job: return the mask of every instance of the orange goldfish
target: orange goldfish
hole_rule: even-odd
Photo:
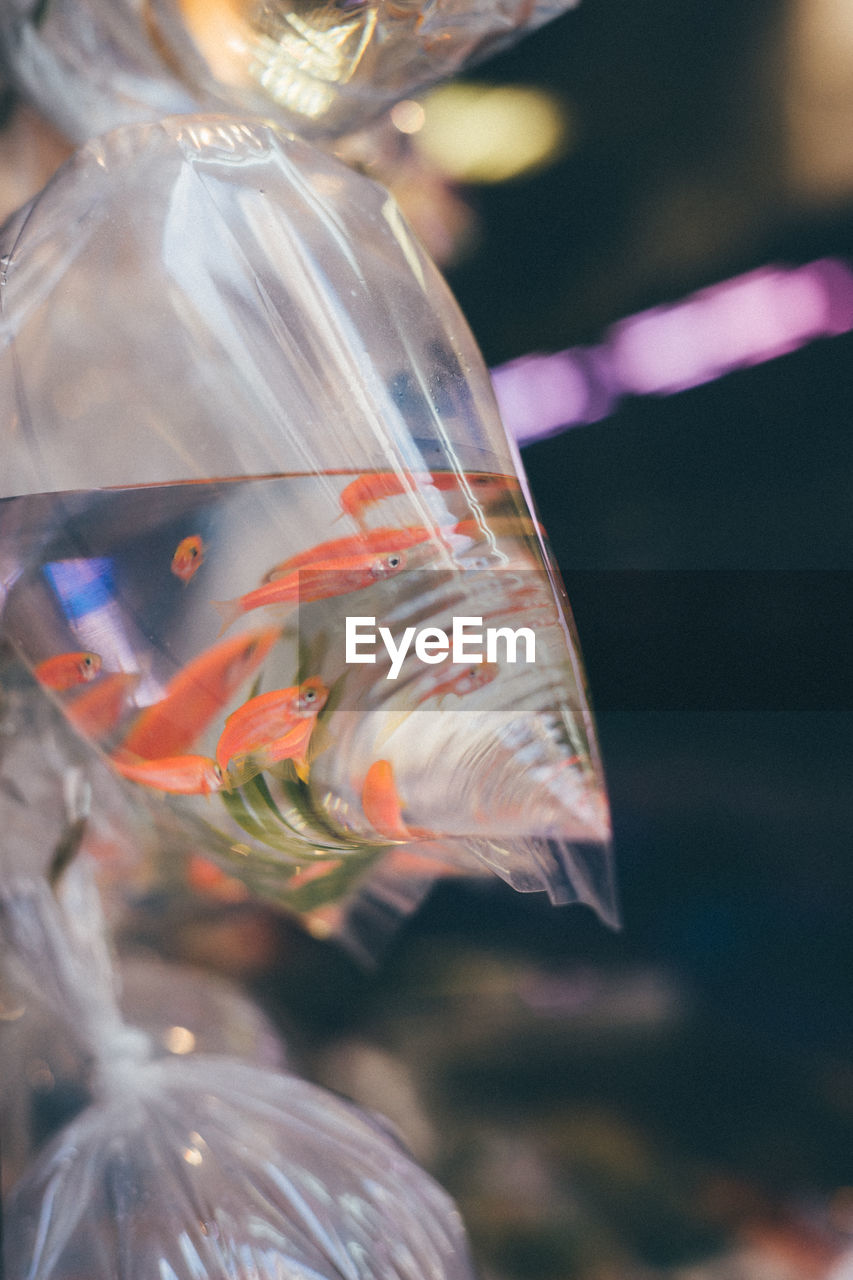
[[[436,697],[441,701],[447,696],[451,694],[461,698],[467,694],[492,682],[498,676],[500,668],[496,663],[483,662],[466,668],[454,675],[449,675],[443,680],[436,682],[418,701],[417,705]]]
[[[505,495],[508,489],[518,488],[518,482],[511,478],[488,473],[474,473],[463,475],[452,471],[417,474],[404,472],[387,472],[367,473],[358,477],[343,489],[339,498],[342,515],[349,515],[361,524],[362,513],[365,508],[385,498],[400,495],[416,489],[431,486],[441,491],[464,490],[467,485],[478,501],[492,501]]]
[[[215,760],[201,755],[182,755],[150,760],[135,759],[124,752],[119,752],[109,757],[114,766],[123,777],[150,788],[173,794],[195,795],[200,794],[206,795],[221,790],[225,784],[223,771]]]
[[[284,761],[291,761],[299,778],[306,782],[309,775],[308,752],[316,718],[313,717],[297,723],[280,736],[267,742],[244,754],[232,757],[228,772],[234,784],[240,786],[258,773]]]
[[[323,561],[315,561],[303,568],[293,569],[238,598],[225,602],[213,602],[223,619],[220,635],[242,614],[264,606],[298,603],[306,603],[361,590],[383,578],[398,573],[407,566],[406,551],[392,551],[381,555],[371,552]]]
[[[82,736],[96,739],[108,733],[115,728],[124,711],[130,696],[141,680],[141,673],[114,672],[106,675],[89,688],[80,693],[71,701],[65,704],[64,710],[67,717]]]
[[[499,516],[486,518],[485,523],[473,518],[466,518],[456,523],[452,528],[452,533],[468,537],[477,542],[485,540],[489,537],[518,536],[532,537],[536,532],[545,533],[542,525],[522,516]]]
[[[185,666],[168,684],[163,698],[142,711],[122,744],[125,751],[142,758],[149,759],[179,754],[192,745],[227,704],[239,686],[256,671],[279,638],[279,628],[269,627],[245,632],[209,647]]]
[[[276,565],[263,578],[263,583],[269,583],[296,569],[324,564],[333,561],[337,562],[369,553],[380,555],[391,552],[401,552],[416,544],[426,541],[432,536],[432,531],[424,526],[408,526],[403,528],[383,527],[366,533],[350,536],[319,544]]]
[[[190,581],[201,566],[204,560],[205,548],[202,538],[198,535],[191,535],[182,540],[175,551],[171,563],[171,572],[186,584]]]
[[[381,835],[389,840],[408,841],[413,838],[413,833],[402,820],[402,803],[396,788],[392,765],[387,759],[376,760],[369,768],[362,787],[361,802],[364,814],[371,826]]]
[[[319,677],[312,677],[301,684],[265,693],[250,699],[228,717],[216,748],[216,760],[222,770],[227,770],[234,760],[239,770],[248,759],[260,769],[285,759],[295,760],[298,769],[303,769],[309,740],[316,719],[328,699],[329,690]]]
[[[95,679],[101,669],[102,659],[98,654],[88,651],[76,651],[57,655],[41,662],[34,668],[33,673],[38,681],[46,687],[58,692],[64,692],[80,684],[87,683]]]
[[[187,884],[198,893],[225,902],[237,902],[245,900],[249,895],[249,891],[243,882],[227,874],[213,863],[198,855],[192,855],[189,859],[187,867]]]

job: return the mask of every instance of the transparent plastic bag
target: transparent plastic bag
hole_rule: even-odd
[[[245,0],[150,0],[144,5],[131,0],[5,0],[0,10],[0,37],[9,75],[19,89],[70,136],[80,142],[123,123],[150,121],[172,113],[214,110],[275,114],[285,126],[306,137],[330,137],[359,128],[400,99],[505,46],[571,7],[575,0],[279,0],[261,4]]]
[[[118,987],[117,1000],[123,1019],[130,1025],[144,1032],[158,1050],[184,1057],[187,1053],[229,1055],[258,1067],[281,1069],[287,1066],[286,1048],[278,1031],[233,981],[191,965],[169,962],[149,952],[132,951],[115,960]]]
[[[113,862],[117,874],[124,874],[139,858],[139,850],[146,847],[145,829],[119,782],[79,736],[75,735],[55,704],[4,640],[0,640],[0,827],[0,879],[15,876],[56,879],[87,838]]]
[[[462,1280],[472,1275],[464,1229],[450,1199],[406,1154],[385,1125],[348,1102],[306,1082],[223,1056],[154,1057],[154,1042],[123,1023],[117,1009],[97,896],[82,864],[78,863],[65,881],[63,910],[42,881],[7,882],[1,893],[4,978],[53,1018],[56,1033],[71,1033],[88,1054],[88,1104],[45,1146],[5,1201],[4,1273],[22,1280],[151,1280],[291,1280],[295,1277],[394,1280],[420,1280],[424,1276]],[[5,1045],[4,1071],[20,1069]]]
[[[487,371],[447,288],[384,191],[325,155],[262,124],[201,117],[121,130],[83,149],[0,235],[5,270],[0,338],[0,421],[7,444],[0,486],[0,552],[7,567],[2,629],[81,735],[94,744],[156,823],[166,848],[208,853],[250,886],[306,914],[347,901],[401,846],[459,869],[485,865],[520,890],[546,890],[555,902],[581,900],[614,919],[608,823],[602,775],[573,624],[514,450],[499,420]],[[415,645],[397,665],[375,639],[373,662],[353,661],[344,641],[352,617],[372,620],[396,636],[455,625],[457,615],[500,627],[535,629],[536,653],[430,664]]]
[[[385,1127],[342,1099],[295,1078],[260,1071],[234,1060],[198,1057],[135,1065],[125,1091],[84,1111],[49,1147],[9,1199],[6,1254],[9,1273],[30,1280],[114,1280],[117,1275],[134,1280],[166,1275],[171,1280],[292,1280],[296,1277],[395,1280],[469,1277],[473,1274],[459,1217],[448,1197],[408,1157]]]

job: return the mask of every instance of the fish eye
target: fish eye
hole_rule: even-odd
[[[393,569],[399,567],[402,563],[402,556],[398,554],[393,554],[388,556],[386,563],[388,567]]]
[[[302,696],[304,701],[311,702],[315,700],[317,696],[316,690],[312,689],[307,689],[303,691]]]

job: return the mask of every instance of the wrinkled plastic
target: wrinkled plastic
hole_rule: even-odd
[[[286,127],[305,137],[331,137],[359,128],[400,99],[505,46],[571,7],[575,0],[271,0],[263,4],[243,0],[81,0],[5,0],[0,10],[0,38],[9,74],[22,93],[73,138],[81,142],[121,124],[154,120],[172,113],[212,110],[276,115]]]
[[[285,1046],[273,1025],[233,982],[195,967],[168,962],[152,954],[131,952],[115,961],[117,973],[117,1001],[124,1021],[144,1032],[157,1050],[180,1055],[188,1053],[230,1055],[258,1067],[284,1068],[288,1065]]]
[[[498,418],[487,370],[447,289],[384,191],[325,155],[262,124],[202,117],[122,130],[85,148],[1,234],[0,422],[6,443],[0,489],[0,549],[7,586],[2,628],[74,725],[127,781],[126,790],[190,852],[208,852],[249,885],[308,915],[348,900],[393,854],[405,885],[406,849],[459,870],[484,864],[522,891],[545,889],[555,902],[581,900],[613,920],[608,818],[601,771],[571,616],[528,498],[518,457]],[[396,678],[381,651],[371,666],[345,658],[343,636],[352,613],[403,630],[452,622],[456,614],[536,629],[539,658],[434,667],[409,654]],[[260,736],[251,718],[264,696],[282,700],[280,728]]]
[[[174,1280],[357,1280],[358,1276],[379,1280],[462,1280],[473,1275],[460,1219],[449,1198],[407,1157],[386,1128],[343,1100],[297,1079],[266,1073],[230,1059],[197,1058],[133,1066],[126,1091],[85,1111],[48,1149],[9,1200],[6,1253],[11,1274],[34,1280],[116,1280],[145,1280],[162,1275]]]
[[[53,1019],[55,1039],[71,1038],[86,1069],[77,1100],[78,1112],[44,1148],[4,1202],[4,1273],[25,1280],[151,1280],[290,1280],[294,1277],[394,1280],[463,1280],[472,1275],[464,1232],[457,1212],[446,1194],[412,1162],[383,1122],[316,1086],[221,1055],[164,1056],[156,1041],[124,1023],[118,1011],[98,900],[84,867],[77,862],[64,883],[62,909],[43,882],[11,880],[0,888],[4,980],[24,1001],[24,1022],[33,1001],[42,1019]],[[32,1063],[11,1061],[9,1044],[4,1044],[4,1074],[32,1072]]]

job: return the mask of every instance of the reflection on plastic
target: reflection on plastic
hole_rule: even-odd
[[[155,120],[168,114],[208,109],[277,115],[285,125],[303,136],[336,136],[360,127],[401,99],[502,48],[573,6],[576,0],[280,0],[259,4],[244,0],[48,0],[45,4],[25,1],[0,8],[0,33],[13,77],[25,95],[79,142],[120,124]]]
[[[96,708],[56,693],[73,724],[110,759],[132,793],[190,854],[206,849],[251,888],[310,915],[353,897],[410,832],[420,852],[462,871],[486,865],[519,890],[545,890],[555,902],[583,901],[613,920],[608,817],[597,746],[572,622],[513,449],[498,416],[487,370],[443,282],[384,191],[322,153],[264,126],[200,117],[120,130],[83,150],[2,234],[5,332],[0,362],[0,408],[8,442],[0,488],[0,550],[11,567],[2,627],[30,666],[86,649],[100,665],[89,690],[106,689]],[[393,629],[443,627],[458,613],[500,625],[536,620],[540,643],[535,665],[501,663],[484,683],[388,681],[382,667],[346,666],[334,643],[348,613],[375,617]],[[366,780],[380,760],[389,762],[398,822],[373,824],[364,802]]]
[[[7,1267],[10,1275],[51,1280],[116,1280],[148,1280],[155,1275],[177,1280],[319,1280],[349,1280],[365,1274],[381,1280],[468,1280],[473,1274],[460,1217],[446,1194],[408,1157],[385,1127],[337,1096],[295,1078],[262,1071],[229,1058],[189,1057],[129,1065],[121,1092],[86,1109],[47,1149],[16,1189],[7,1207]]]

